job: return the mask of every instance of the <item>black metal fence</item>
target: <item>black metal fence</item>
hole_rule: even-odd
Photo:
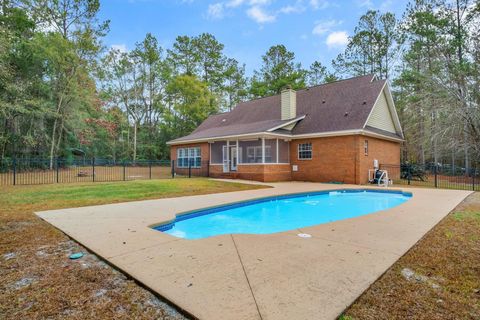
[[[171,163],[172,174],[172,178],[177,177],[189,177],[189,178],[193,176],[198,177],[209,177],[210,174],[209,169],[209,161],[201,161],[195,162],[195,159],[190,159],[190,161],[182,166],[179,166],[177,160],[172,160]]]
[[[185,167],[177,169],[175,161],[163,160],[114,161],[114,160],[94,158],[90,159],[70,160],[61,158],[57,158],[52,161],[49,159],[25,159],[6,159],[0,162],[0,185],[27,185],[61,183],[122,181],[137,180],[178,178],[185,177],[208,176],[208,161],[201,162],[200,168],[192,162]]]
[[[400,184],[435,188],[454,189],[480,191],[480,169],[476,168],[471,168],[467,170],[460,166],[455,166],[447,164],[407,164],[397,165],[381,164],[379,168],[388,172],[389,178],[395,184]]]

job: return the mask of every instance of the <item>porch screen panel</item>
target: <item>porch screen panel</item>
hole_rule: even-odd
[[[289,163],[289,143],[290,142],[279,139],[278,142],[279,150],[278,155],[279,153],[279,163]]]
[[[265,139],[265,163],[277,163],[277,139]]]
[[[259,138],[258,140],[239,141],[239,163],[247,164],[248,163],[262,163],[262,142]]]
[[[223,164],[223,146],[226,146],[226,141],[218,141],[211,144],[211,163],[214,164]]]

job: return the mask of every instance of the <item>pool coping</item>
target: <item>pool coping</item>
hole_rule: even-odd
[[[50,223],[144,285],[189,314],[202,319],[216,319],[221,315],[223,319],[334,319],[411,247],[471,192],[467,191],[408,188],[388,188],[393,190],[410,192],[414,195],[410,200],[394,208],[340,221],[266,235],[248,234],[223,235],[194,240],[182,239],[148,228],[153,224],[174,219],[179,213],[277,195],[332,190],[331,184],[291,182],[266,184],[274,188],[134,202],[39,212],[38,216]],[[342,185],[333,190],[369,189],[386,190],[370,186]],[[310,233],[312,238],[299,238],[298,233]]]

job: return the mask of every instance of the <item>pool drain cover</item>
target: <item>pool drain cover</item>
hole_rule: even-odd
[[[309,234],[303,233],[299,233],[298,236],[302,238],[310,238],[313,237]]]

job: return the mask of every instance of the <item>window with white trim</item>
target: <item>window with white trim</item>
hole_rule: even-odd
[[[308,160],[312,159],[312,144],[310,143],[303,143],[298,145],[298,159],[303,160]]]
[[[200,168],[201,166],[201,151],[200,147],[195,147],[191,148],[178,148],[177,151],[177,167],[180,168],[188,168],[190,163],[192,168]]]
[[[262,146],[248,146],[247,149],[247,162],[250,163],[261,163],[262,161]]]
[[[364,155],[367,156],[368,156],[368,140],[364,140]]]

